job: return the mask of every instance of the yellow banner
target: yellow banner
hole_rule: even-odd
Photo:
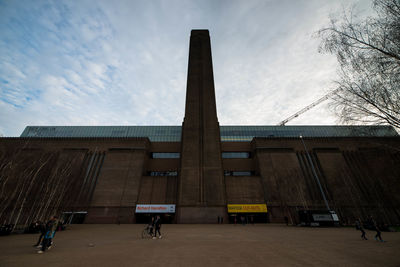
[[[267,208],[266,204],[229,204],[227,205],[228,209],[228,213],[265,213],[267,212]]]

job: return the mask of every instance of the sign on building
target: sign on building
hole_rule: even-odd
[[[228,209],[228,213],[265,213],[267,212],[267,208],[266,204],[229,204],[227,205]]]
[[[330,214],[312,214],[313,220],[317,222],[320,221],[333,221],[332,215]]]
[[[149,205],[151,204],[139,204],[137,205],[136,206],[136,213],[175,213],[175,205],[171,205],[155,204]]]

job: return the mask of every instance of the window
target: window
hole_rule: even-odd
[[[148,174],[148,176],[178,176],[178,172],[176,171],[149,171]]]
[[[168,152],[155,152],[151,153],[151,158],[158,158],[171,159],[180,158],[180,153]]]
[[[222,158],[250,158],[250,152],[222,152]]]
[[[232,171],[224,170],[224,176],[254,176],[255,174],[255,172],[253,171]]]

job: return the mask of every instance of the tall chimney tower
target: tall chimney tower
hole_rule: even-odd
[[[227,217],[226,208],[225,185],[222,166],[220,132],[219,123],[217,118],[215,94],[212,63],[210,39],[208,30],[191,30],[188,70],[185,115],[182,127],[181,148],[181,167],[178,185],[178,223],[215,223],[218,216]]]

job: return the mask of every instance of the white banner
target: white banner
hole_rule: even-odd
[[[333,219],[331,215],[332,214],[314,214],[312,215],[315,222],[316,221],[333,221]]]
[[[136,206],[136,213],[175,213],[175,205],[171,205],[155,204],[150,205],[148,204],[139,204],[137,205]]]

